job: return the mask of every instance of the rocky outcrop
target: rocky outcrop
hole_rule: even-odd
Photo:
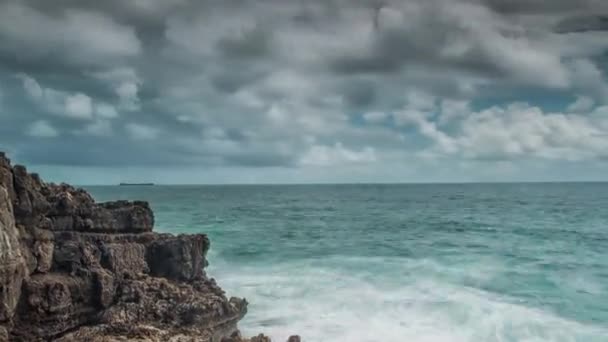
[[[0,341],[139,341],[262,342],[270,340],[262,335],[249,340],[241,339],[236,324],[247,312],[247,303],[244,299],[228,298],[222,290],[204,271],[209,243],[207,235],[176,235],[153,233],[154,215],[147,203],[122,201],[98,204],[86,191],[64,184],[46,184],[35,174],[29,174],[24,166],[12,166],[4,154],[0,152]]]

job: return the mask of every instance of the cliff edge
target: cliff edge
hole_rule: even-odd
[[[237,342],[241,341],[265,342],[270,340],[262,335],[243,341],[237,329],[237,323],[247,312],[247,303],[244,299],[228,298],[219,286],[205,274],[206,255],[210,242],[205,234],[175,236],[153,232],[154,216],[147,202],[122,201],[98,203],[85,191],[66,184],[46,184],[38,175],[28,173],[25,167],[17,165],[13,167],[4,153],[0,152],[0,341],[109,341]],[[296,336],[289,341],[300,341]]]

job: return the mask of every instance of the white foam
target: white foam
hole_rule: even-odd
[[[274,341],[284,341],[291,334],[298,333],[308,342],[373,342],[377,341],[464,342],[538,342],[607,341],[608,329],[580,323],[560,317],[550,312],[528,307],[509,298],[450,282],[441,277],[443,267],[431,261],[412,262],[402,259],[351,258],[338,260],[306,261],[253,267],[226,264],[220,261],[209,271],[229,293],[245,297],[251,302],[249,313],[240,325],[245,335],[252,335],[263,332],[271,336]],[[467,277],[489,277],[487,273],[471,269]],[[340,262],[347,267],[335,267]],[[461,269],[460,274],[469,272]]]

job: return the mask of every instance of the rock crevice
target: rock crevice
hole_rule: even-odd
[[[17,165],[13,167],[4,153],[0,153],[0,341],[158,341],[203,342],[242,341],[236,324],[247,312],[247,301],[239,298],[227,298],[223,290],[204,271],[210,242],[205,234],[175,235],[153,233],[154,215],[148,203],[124,201],[98,203],[85,191],[66,184],[46,184],[38,175],[28,173],[25,167]],[[268,337],[258,336],[251,341],[269,341]]]

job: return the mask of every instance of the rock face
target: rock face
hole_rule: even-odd
[[[209,242],[206,235],[174,235],[153,233],[154,216],[147,202],[126,202],[96,203],[86,191],[64,184],[46,184],[35,174],[29,174],[24,166],[11,166],[10,161],[0,151],[0,341],[150,341],[199,342],[242,341],[235,324],[246,314],[247,302],[243,299],[226,297],[221,288],[204,273]],[[267,337],[258,336],[250,341],[268,342]]]

